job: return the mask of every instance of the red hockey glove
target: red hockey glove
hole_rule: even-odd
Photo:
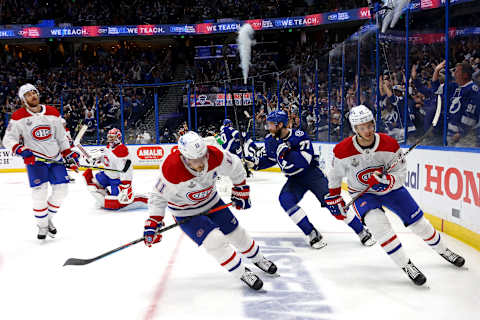
[[[371,189],[377,192],[385,192],[389,190],[394,186],[395,180],[394,176],[391,175],[387,173],[383,174],[379,171],[375,171],[369,178],[367,181],[368,184]]]
[[[26,165],[33,165],[35,162],[35,157],[30,149],[29,149],[22,145],[18,144],[13,147],[13,149],[14,153],[20,156],[22,156],[23,160]]]
[[[144,242],[146,246],[151,247],[153,243],[154,244],[160,242],[163,236],[162,234],[157,234],[158,230],[159,230],[164,226],[163,217],[161,216],[152,216],[145,221],[144,232]]]

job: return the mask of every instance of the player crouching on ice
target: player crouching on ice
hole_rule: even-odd
[[[262,288],[263,284],[262,280],[243,264],[242,256],[249,259],[252,263],[263,271],[274,275],[277,270],[275,264],[264,257],[258,245],[242,227],[228,207],[207,215],[199,215],[207,212],[212,208],[224,205],[217,192],[215,184],[217,175],[225,175],[230,177],[234,185],[232,189],[232,202],[237,209],[247,209],[251,207],[249,195],[250,191],[249,186],[245,184],[246,174],[239,158],[214,146],[207,146],[204,140],[197,133],[189,131],[178,140],[178,149],[167,156],[160,166],[160,173],[149,201],[149,211],[150,217],[146,220],[144,232],[145,244],[149,247],[162,239],[162,234],[156,234],[156,230],[162,227],[166,208],[169,208],[177,222],[193,216],[179,227],[196,243],[201,246],[224,268],[236,278],[242,280],[251,288],[258,290]]]
[[[320,249],[326,245],[321,234],[315,228],[309,220],[304,210],[298,206],[305,193],[310,190],[320,202],[322,206],[327,207],[324,198],[328,191],[328,182],[322,171],[318,167],[318,155],[315,155],[311,141],[303,131],[287,128],[288,116],[285,111],[275,110],[268,114],[266,121],[270,132],[265,139],[265,154],[258,158],[249,158],[253,163],[253,169],[258,170],[268,168],[278,164],[282,171],[288,179],[280,192],[279,200],[282,207],[292,220],[308,238],[310,246],[316,249]],[[347,217],[337,214],[333,214],[337,219],[342,220],[358,235],[363,245],[370,246],[375,244],[375,240],[354,214]]]
[[[133,166],[130,158],[128,149],[121,141],[122,136],[120,130],[114,128],[108,131],[107,138],[108,145],[104,148],[99,149],[95,154],[91,154],[95,164],[101,164],[107,169],[118,170],[116,171],[107,170],[98,172],[94,176],[91,169],[86,170],[83,175],[87,184],[89,190],[96,200],[98,205],[104,209],[113,210],[127,210],[147,207],[148,197],[140,195],[134,195],[132,187],[132,176]]]
[[[395,160],[403,154],[396,140],[385,134],[375,132],[375,121],[372,113],[365,105],[359,105],[350,110],[349,120],[356,135],[345,139],[336,145],[334,149],[333,167],[328,174],[330,193],[326,198],[329,210],[334,214],[346,215],[344,210],[345,202],[340,194],[342,179],[346,176],[350,194],[354,196],[368,187],[368,191],[357,199],[353,204],[353,210],[364,222],[385,251],[416,285],[422,285],[426,282],[426,278],[411,261],[406,254],[390,223],[385,214],[383,207],[387,208],[396,214],[411,231],[420,237],[434,250],[449,262],[459,267],[463,266],[465,262],[464,258],[454,253],[446,247],[440,235],[423,216],[423,212],[404,186],[407,171],[405,160],[401,161],[391,169],[386,171]]]
[[[39,91],[31,84],[25,84],[20,87],[18,95],[24,106],[13,113],[3,140],[4,146],[15,154],[23,157],[26,167],[32,192],[33,204],[33,210],[39,231],[37,237],[41,240],[45,239],[47,234],[52,238],[58,232],[52,222],[53,216],[59,209],[67,193],[68,176],[65,166],[77,171],[78,159],[79,155],[71,150],[59,113],[54,107],[39,104]],[[54,163],[48,163],[48,159],[57,162],[61,162],[63,158],[66,164]],[[48,197],[48,182],[53,190]],[[47,161],[41,163],[40,159]]]

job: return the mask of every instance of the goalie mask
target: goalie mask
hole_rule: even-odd
[[[107,142],[110,144],[120,144],[122,141],[122,135],[120,130],[116,128],[112,128],[114,129],[109,130],[107,134]]]

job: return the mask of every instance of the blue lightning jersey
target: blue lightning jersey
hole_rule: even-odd
[[[255,168],[257,170],[268,168],[276,164],[278,164],[282,171],[287,176],[293,176],[302,172],[307,168],[312,167],[318,167],[318,157],[314,152],[312,143],[308,136],[302,130],[289,130],[289,134],[283,139],[278,139],[269,134],[265,138],[265,154],[259,158],[259,161]],[[281,158],[277,155],[277,151],[284,143],[288,145],[289,149],[283,158]]]
[[[450,86],[452,93],[449,97],[450,98],[447,118],[448,124],[448,136],[452,136],[458,133],[463,136],[478,123],[480,111],[480,94],[478,86],[471,81],[463,86],[459,86],[455,83],[451,83]]]
[[[221,129],[221,134],[222,140],[225,142],[222,145],[223,148],[231,153],[236,155],[241,158],[242,152],[242,147],[241,145],[239,132],[230,126],[222,126]]]

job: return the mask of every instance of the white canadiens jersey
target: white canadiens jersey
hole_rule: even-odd
[[[333,151],[333,156],[332,167],[328,173],[328,177],[330,193],[340,190],[343,177],[347,177],[348,190],[352,195],[362,191],[368,187],[367,181],[373,172],[379,170],[388,169],[391,164],[403,153],[397,141],[391,137],[382,133],[375,134],[375,135],[375,142],[372,148],[368,149],[362,149],[358,144],[355,137],[350,137],[345,139],[336,145]],[[394,183],[390,188],[382,192],[377,192],[371,189],[367,192],[381,195],[402,187],[406,178],[406,165],[405,160],[401,160],[389,173],[394,177]]]
[[[67,139],[65,130],[61,121],[60,114],[54,107],[50,106],[42,105],[42,109],[39,113],[34,113],[23,107],[13,113],[4,137],[3,142],[4,146],[9,149],[14,153],[21,144],[32,151],[35,156],[50,159],[61,160],[61,151],[68,149],[70,145]]]
[[[103,149],[103,155],[101,159],[102,163],[106,168],[120,170],[124,170],[128,160],[130,160],[130,164],[128,170],[125,172],[117,172],[105,170],[104,172],[109,178],[114,179],[119,179],[122,181],[132,181],[133,164],[130,158],[129,152],[127,147],[123,144],[119,144],[113,147],[109,144],[106,148]]]
[[[214,146],[207,146],[208,158],[208,164],[204,174],[200,176],[195,176],[192,172],[184,163],[178,150],[172,151],[160,165],[160,174],[153,191],[149,199],[149,212],[150,216],[164,216],[167,207],[171,210],[174,216],[182,217],[194,215],[206,212],[210,209],[218,202],[220,198],[216,189],[216,180],[218,176],[226,176],[230,177],[233,183],[238,185],[244,182],[246,178],[246,173],[239,158]]]

